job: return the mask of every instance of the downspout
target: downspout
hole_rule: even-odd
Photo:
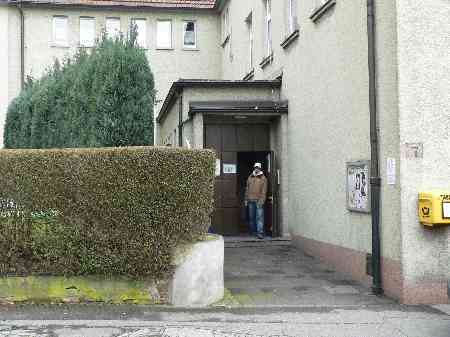
[[[379,152],[377,104],[376,67],[376,38],[375,15],[375,0],[367,0],[367,21],[368,43],[369,90],[370,127],[371,161],[370,179],[371,191],[371,207],[372,229],[372,292],[377,295],[383,294],[381,274],[381,255],[380,232],[380,198],[381,180],[379,166]]]
[[[16,6],[18,9],[20,17],[20,64],[21,82],[20,80],[21,85],[21,89],[23,89],[25,84],[25,78],[24,80],[25,74],[25,63],[24,59],[25,45],[25,33],[24,29],[25,25],[24,12],[23,13],[22,1],[19,1]]]
[[[183,89],[179,90],[181,91],[179,95],[179,117],[178,136],[178,144],[181,148],[183,145]]]

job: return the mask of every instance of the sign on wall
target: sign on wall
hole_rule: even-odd
[[[226,174],[236,174],[237,172],[237,165],[235,164],[225,164],[224,162],[223,167],[223,173]]]
[[[370,161],[359,161],[355,162],[347,162],[347,173],[346,177],[347,181],[347,186],[346,190],[347,196],[347,208],[351,211],[367,213],[371,212],[370,211],[370,190],[369,177]]]

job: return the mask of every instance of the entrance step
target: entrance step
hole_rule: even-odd
[[[225,244],[225,248],[230,248],[253,247],[276,246],[287,246],[291,245],[291,239],[287,238],[278,238],[266,237],[263,239],[258,239],[257,237],[249,236],[225,236],[224,239]]]

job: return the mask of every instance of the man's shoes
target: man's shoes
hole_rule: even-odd
[[[264,239],[264,235],[262,233],[258,233],[257,236],[258,239]]]

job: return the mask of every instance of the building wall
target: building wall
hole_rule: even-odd
[[[428,0],[398,0],[397,4],[398,26],[398,60],[401,156],[402,211],[401,218],[403,236],[402,245],[403,271],[405,279],[404,301],[409,303],[432,302],[448,303],[447,290],[447,283],[450,278],[450,227],[428,230],[417,222],[417,198],[418,192],[431,189],[439,189],[450,190],[450,97],[449,93],[450,83],[450,8],[448,2]],[[416,155],[408,143],[414,143],[423,146],[423,153]]]
[[[126,33],[132,18],[147,18],[147,48],[146,52],[155,78],[155,85],[157,92],[155,114],[158,113],[162,101],[165,97],[172,83],[180,78],[193,78],[216,79],[221,76],[221,56],[218,44],[219,38],[219,29],[217,15],[211,11],[193,11],[185,10],[181,12],[154,9],[134,11],[130,10],[124,10],[57,8],[30,7],[24,9],[25,15],[25,74],[36,78],[41,76],[47,67],[53,64],[55,59],[62,60],[74,54],[79,47],[79,16],[93,16],[96,20],[96,33],[99,38],[104,27],[106,17],[121,17],[121,30]],[[54,15],[65,15],[69,17],[69,47],[57,47],[52,44],[52,19]],[[157,19],[173,19],[173,50],[156,50],[156,23]],[[184,20],[197,20],[197,42],[198,48],[194,50],[186,50],[182,48],[182,32]],[[20,68],[14,67],[11,72],[8,84],[11,97],[17,96],[18,91],[17,86],[12,79],[20,75]],[[11,58],[20,60],[18,51],[10,49],[9,54]],[[2,16],[17,10],[12,8],[2,7]],[[10,29],[18,32],[20,27],[18,21],[12,24],[11,20]],[[6,113],[5,103],[1,103],[0,117]],[[18,37],[10,34],[9,43],[16,41]]]
[[[155,139],[155,145],[165,145],[178,146],[178,130],[179,120],[180,98],[176,98],[172,106],[170,107],[169,111],[162,121],[157,126],[158,131],[157,132],[158,136]]]
[[[11,100],[16,97],[20,90],[20,24],[19,13],[17,9],[9,6],[0,5],[0,41],[2,41],[3,48],[0,49],[0,135],[0,148],[3,147],[3,134],[7,108]]]
[[[371,282],[366,273],[366,253],[371,252],[371,215],[349,212],[346,208],[346,162],[365,159],[370,159],[367,19],[366,2],[340,1],[315,24],[310,19],[315,0],[298,1],[297,14],[300,30],[298,38],[284,50],[280,45],[286,36],[286,9],[284,1],[272,1],[273,43],[273,61],[262,68],[259,64],[266,54],[264,22],[265,10],[264,1],[242,1],[232,0],[226,5],[230,12],[231,30],[230,39],[223,49],[223,69],[225,78],[241,79],[249,70],[247,41],[248,30],[245,20],[251,12],[254,32],[254,79],[272,79],[283,74],[282,98],[289,101],[287,148],[289,187],[287,202],[290,231],[298,245],[364,282]],[[395,158],[399,169],[399,149],[396,62],[396,29],[395,2],[377,1],[377,22],[379,50],[377,57],[378,67],[380,146],[380,169],[383,180],[382,193],[382,246],[384,281],[388,294],[400,299],[402,286],[401,269],[400,184],[386,185],[386,158]]]
[[[0,49],[0,112],[0,138],[3,143],[3,135],[4,123],[6,116],[7,105],[9,101],[9,89],[8,82],[9,84],[8,55],[9,49],[7,43],[6,47]],[[9,29],[8,25],[9,21],[9,8],[5,6],[0,6],[0,41],[8,41],[8,33]]]

